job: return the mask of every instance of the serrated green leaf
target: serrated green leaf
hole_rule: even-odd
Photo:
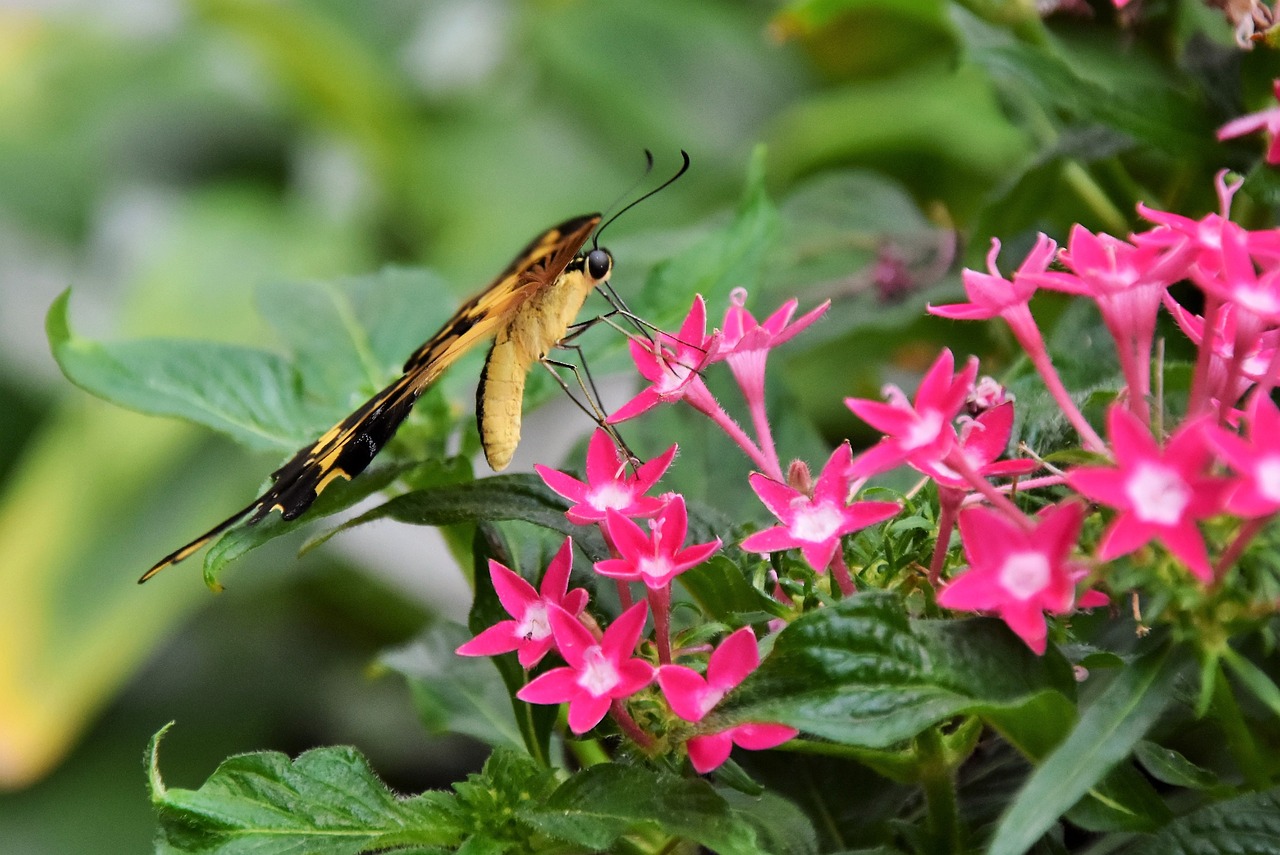
[[[404,846],[456,846],[462,837],[451,795],[433,792],[410,798],[397,797],[377,778],[362,755],[351,747],[326,747],[305,752],[293,760],[275,751],[234,756],[223,762],[198,790],[163,787],[157,768],[157,750],[164,729],[152,739],[147,760],[151,775],[151,799],[160,816],[159,845],[172,852],[217,853],[221,855],[262,855],[291,852],[313,855],[349,855]]]
[[[1065,694],[1073,690],[1069,665],[1054,652],[1038,658],[1000,623],[992,620],[909,621],[896,595],[879,592],[858,594],[796,620],[779,634],[771,655],[741,687],[724,700],[721,710],[725,722],[778,721],[841,743],[880,749],[909,738],[933,724],[959,714],[1011,709],[1032,702],[1045,693]]]
[[[419,714],[428,728],[435,733],[457,732],[472,736],[492,746],[523,747],[522,738],[513,716],[508,693],[498,673],[488,659],[462,656],[455,653],[457,647],[472,637],[466,628],[440,620],[408,644],[383,654],[380,661],[402,674],[407,680]]]
[[[731,810],[729,805],[705,780],[680,778],[637,767],[612,763],[591,767],[563,783],[542,806],[521,808],[518,815],[522,821],[548,835],[598,851],[608,849],[622,834],[638,829],[659,830],[672,836],[691,840],[720,853],[759,853],[754,828]]]
[[[103,344],[80,338],[71,331],[68,318],[70,291],[66,291],[51,305],[45,326],[52,351],[63,373],[75,384],[99,397],[140,412],[177,417],[211,427],[254,449],[293,449],[326,425],[328,417],[302,397],[300,378],[287,359],[264,350],[210,342],[160,339]]]
[[[1265,791],[1252,793],[1205,807],[1172,821],[1144,845],[1136,849],[1137,855],[1236,855],[1243,852],[1252,855],[1280,855],[1280,786]]]
[[[1126,757],[1171,700],[1175,682],[1182,669],[1180,659],[1164,648],[1138,659],[1123,668],[1098,698],[1086,709],[1072,733],[1034,772],[1000,822],[988,851],[997,855],[1010,855],[1026,851],[1073,805],[1101,781],[1113,767]]]

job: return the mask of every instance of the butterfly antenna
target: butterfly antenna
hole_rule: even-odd
[[[626,198],[633,193],[636,189],[647,177],[652,171],[654,164],[654,158],[652,152],[647,148],[643,150],[646,161],[646,166],[640,177],[635,180],[632,184],[603,210],[608,211],[618,205]],[[598,248],[598,240],[599,232],[603,229],[597,229],[592,244],[594,249]],[[610,215],[609,220],[613,219]]]
[[[598,247],[600,237],[610,224],[624,213],[667,187],[683,176],[690,166],[690,157],[685,150],[681,150],[683,162],[681,167],[674,175],[659,186],[631,202],[608,218],[597,230],[593,242],[593,247]],[[652,155],[647,149],[645,152],[651,169],[652,165]]]

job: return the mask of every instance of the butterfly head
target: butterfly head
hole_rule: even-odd
[[[595,247],[588,252],[583,259],[583,268],[587,275],[597,284],[606,281],[611,274],[613,263],[613,258],[610,252],[606,249]]]

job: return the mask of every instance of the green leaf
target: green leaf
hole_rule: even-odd
[[[608,849],[619,837],[631,831],[654,830],[693,841],[720,853],[759,853],[754,829],[704,780],[681,778],[638,767],[611,763],[592,767],[567,780],[541,806],[521,808],[518,817],[543,833],[598,851]]]
[[[259,310],[293,355],[307,390],[328,391],[340,402],[337,408],[344,413],[399,373],[407,357],[448,319],[454,301],[439,298],[450,293],[448,285],[431,271],[408,268],[388,268],[373,274],[334,280],[273,283],[261,287],[256,294]],[[348,393],[353,398],[348,403],[340,400]]]
[[[339,480],[324,490],[303,516],[286,521],[278,514],[272,513],[253,525],[241,525],[229,531],[210,547],[205,556],[203,571],[205,582],[213,590],[222,588],[218,578],[227,564],[270,541],[316,523],[320,519],[342,512],[389,486],[409,468],[410,464],[392,464],[373,467],[351,481]]]
[[[1138,659],[1123,668],[1097,699],[1086,709],[1072,733],[1034,772],[1000,822],[989,849],[993,855],[1009,855],[1026,851],[1069,809],[1093,788],[1128,755],[1172,699],[1175,682],[1181,671],[1180,660],[1167,649],[1161,649]]]
[[[728,801],[734,813],[756,830],[761,849],[771,853],[784,853],[788,855],[816,855],[819,851],[817,836],[809,817],[792,802],[777,793],[767,791],[758,796],[747,795],[740,791],[722,788],[717,791]]]
[[[45,328],[56,360],[67,378],[90,393],[139,412],[183,418],[218,430],[254,449],[292,449],[323,428],[327,419],[302,397],[300,377],[287,360],[276,354],[251,348],[201,341],[149,340],[104,344],[77,337],[70,329],[68,317],[69,289],[50,306]]]
[[[1179,752],[1147,740],[1141,740],[1135,746],[1134,754],[1145,770],[1157,780],[1172,786],[1203,790],[1210,789],[1218,785],[1218,779],[1215,773],[1193,763]]]
[[[568,505],[533,474],[509,474],[480,479],[473,482],[412,491],[396,497],[348,522],[343,528],[388,518],[411,524],[441,526],[466,522],[519,520],[574,537],[575,541],[593,562],[608,557],[602,538],[595,529],[573,525],[563,516]]]
[[[347,855],[404,846],[456,846],[462,837],[452,797],[443,793],[428,793],[408,799],[396,796],[378,779],[355,748],[329,747],[307,751],[293,760],[277,752],[262,752],[235,756],[224,761],[198,790],[165,788],[157,768],[158,744],[168,726],[153,737],[147,754],[152,802],[160,816],[159,844],[168,851],[234,855],[296,851],[317,855]]]
[[[1172,821],[1144,845],[1136,849],[1136,855],[1234,855],[1239,852],[1254,855],[1280,855],[1280,786],[1265,791],[1251,793],[1205,807]]]
[[[457,647],[472,637],[466,628],[441,620],[408,644],[383,654],[380,661],[406,678],[420,717],[433,733],[465,733],[493,746],[523,747],[523,741],[513,715],[508,693],[492,663],[484,658],[461,656],[455,653]]]
[[[707,615],[714,619],[735,624],[734,617],[764,613],[779,616],[784,613],[784,606],[751,584],[740,567],[724,555],[718,555],[680,575],[679,579],[681,584],[699,604]]]
[[[879,592],[858,594],[796,620],[779,634],[771,655],[753,675],[722,703],[723,719],[729,722],[778,721],[838,742],[872,748],[886,747],[911,737],[931,725],[960,714],[1006,711],[1040,699],[1044,693],[1067,695],[1074,689],[1069,664],[1054,652],[1038,658],[1000,622],[992,620],[909,621],[897,596]]]

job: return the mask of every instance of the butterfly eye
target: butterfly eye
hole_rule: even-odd
[[[586,269],[591,278],[597,280],[603,280],[610,274],[612,263],[612,257],[607,250],[597,248],[591,251],[586,257]]]

